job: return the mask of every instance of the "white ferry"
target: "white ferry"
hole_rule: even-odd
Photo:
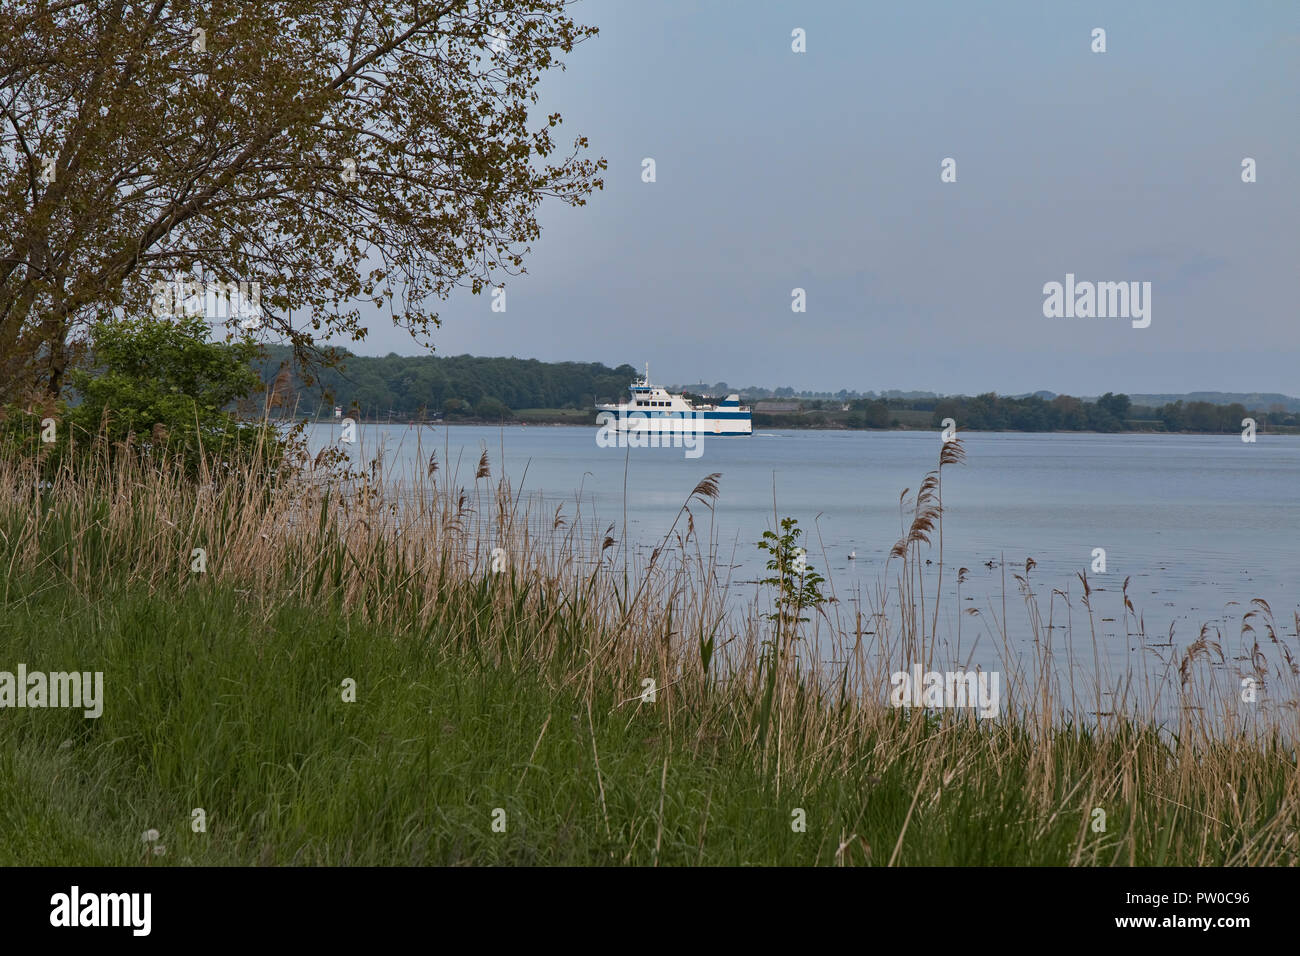
[[[721,436],[752,435],[751,408],[740,404],[738,394],[731,394],[716,404],[695,404],[650,383],[648,363],[644,378],[633,383],[629,388],[632,397],[628,402],[620,404],[596,404],[597,411],[613,414],[611,425],[621,431],[631,431],[655,434],[693,433]]]

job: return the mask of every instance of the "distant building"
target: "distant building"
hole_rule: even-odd
[[[781,414],[798,413],[801,409],[800,403],[796,401],[758,401],[754,407],[755,414]]]

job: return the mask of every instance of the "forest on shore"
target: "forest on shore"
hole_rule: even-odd
[[[294,367],[288,347],[267,345],[253,367],[268,389],[273,411],[298,417],[332,417],[336,405],[342,413],[363,421],[529,422],[540,423],[595,424],[595,404],[627,400],[627,388],[640,374],[634,366],[477,356],[360,356],[340,349],[338,364],[304,376]],[[1300,431],[1300,406],[1283,396],[1272,396],[1265,407],[1174,397],[1158,405],[1136,404],[1128,395],[1107,393],[1093,400],[1049,393],[1026,395],[935,396],[912,392],[903,397],[799,397],[789,389],[733,389],[722,382],[705,394],[703,386],[691,386],[683,393],[695,401],[708,400],[732,389],[753,407],[755,428],[939,428],[945,418],[953,418],[965,430],[1062,431],[1152,431],[1226,433],[1242,431],[1244,418],[1252,418],[1260,430]]]

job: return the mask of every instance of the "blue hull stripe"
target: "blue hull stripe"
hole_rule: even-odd
[[[746,421],[751,420],[751,413],[747,411],[707,411],[687,412],[648,408],[649,409],[634,409],[623,412],[612,411],[606,408],[599,411],[630,419],[640,418],[644,420],[670,419],[693,421],[714,419],[736,421]]]

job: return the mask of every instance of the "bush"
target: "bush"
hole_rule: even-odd
[[[282,457],[286,446],[267,423],[243,423],[226,409],[261,385],[248,363],[258,352],[257,345],[208,342],[209,326],[197,315],[178,318],[104,321],[92,328],[88,363],[71,371],[68,378],[75,393],[75,403],[55,402],[6,409],[0,417],[0,450],[7,455],[39,458],[45,472],[70,459],[74,464],[88,455],[135,455],[175,461],[196,474],[204,457],[209,464],[268,453],[275,461]],[[48,444],[42,421],[54,419],[56,441]]]

